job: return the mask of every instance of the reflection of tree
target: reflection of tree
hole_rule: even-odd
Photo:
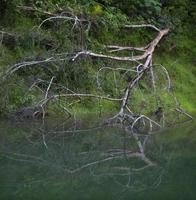
[[[154,159],[153,153],[149,152],[148,148],[149,144],[152,148],[153,144],[148,142],[151,141],[151,136],[147,137],[143,135],[137,137],[141,137],[146,149],[148,150],[147,155],[139,152],[138,147],[133,136],[128,134],[120,129],[103,128],[99,128],[91,130],[82,130],[80,133],[78,129],[75,133],[61,131],[54,133],[51,128],[49,133],[44,132],[42,127],[39,131],[34,125],[34,132],[28,133],[23,131],[26,139],[19,144],[17,142],[17,147],[9,149],[9,147],[5,147],[4,154],[3,152],[4,157],[17,163],[23,163],[23,166],[34,166],[49,171],[53,171],[53,173],[62,174],[62,176],[76,176],[84,175],[88,177],[92,177],[98,181],[106,179],[110,179],[116,184],[125,189],[137,190],[141,190],[147,187],[156,187],[160,184],[163,173],[163,169],[157,164],[149,159],[149,155],[153,161]],[[43,139],[43,134],[45,135],[44,140]],[[157,151],[157,149],[153,149],[153,151]],[[38,152],[37,149],[41,149]]]

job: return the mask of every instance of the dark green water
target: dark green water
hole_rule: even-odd
[[[127,157],[125,153],[122,157],[96,163],[98,161],[108,158],[111,151],[116,153],[119,149],[135,151],[135,145],[134,140],[117,129],[94,129],[90,131],[76,132],[62,132],[61,130],[68,130],[64,127],[50,124],[44,127],[38,123],[31,123],[13,124],[3,121],[0,124],[0,200],[13,200],[17,199],[24,200],[91,200],[105,199],[154,200],[196,200],[196,127],[194,122],[187,123],[178,127],[165,130],[149,138],[146,143],[146,155],[157,165],[138,171],[132,169],[143,167],[144,163],[141,160]]]

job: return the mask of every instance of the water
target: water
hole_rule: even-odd
[[[196,126],[194,122],[187,123],[178,127],[167,129],[150,137],[146,141],[146,145],[145,149],[147,157],[156,165],[144,168],[146,165],[141,159],[129,157],[129,151],[135,152],[137,149],[134,139],[119,129],[110,128],[94,129],[86,131],[76,132],[69,131],[65,124],[48,122],[48,124],[43,125],[37,122],[13,123],[6,121],[0,121],[0,200],[16,199],[25,200],[38,200],[42,199],[53,200],[90,200],[107,199],[156,200],[196,200],[196,134],[195,130]]]

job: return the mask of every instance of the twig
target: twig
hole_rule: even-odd
[[[177,111],[187,116],[191,119],[193,119],[193,117],[187,113],[181,108],[176,108],[176,112]]]
[[[45,98],[46,100],[48,97],[48,93],[54,78],[56,77],[54,76],[53,76],[50,81],[50,82],[46,91]]]
[[[46,143],[45,136],[45,134],[42,134],[43,143],[46,148],[47,150],[48,148],[48,147]]]

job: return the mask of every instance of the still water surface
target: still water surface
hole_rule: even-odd
[[[70,131],[65,127],[58,124],[49,122],[45,126],[41,125],[37,122],[27,123],[12,123],[8,121],[0,121],[0,199],[3,200],[35,200],[93,200],[108,199],[115,200],[119,199],[140,200],[196,200],[196,125],[193,121],[175,128],[166,129],[150,137],[146,141],[146,154],[151,161],[157,164],[152,167],[148,167],[143,170],[134,170],[145,166],[141,160],[135,158],[131,158],[126,155],[126,151],[135,151],[136,145],[130,136],[117,129],[110,128],[94,129],[88,131],[74,132]],[[120,158],[110,159],[113,155],[115,157],[122,149],[124,152]]]

